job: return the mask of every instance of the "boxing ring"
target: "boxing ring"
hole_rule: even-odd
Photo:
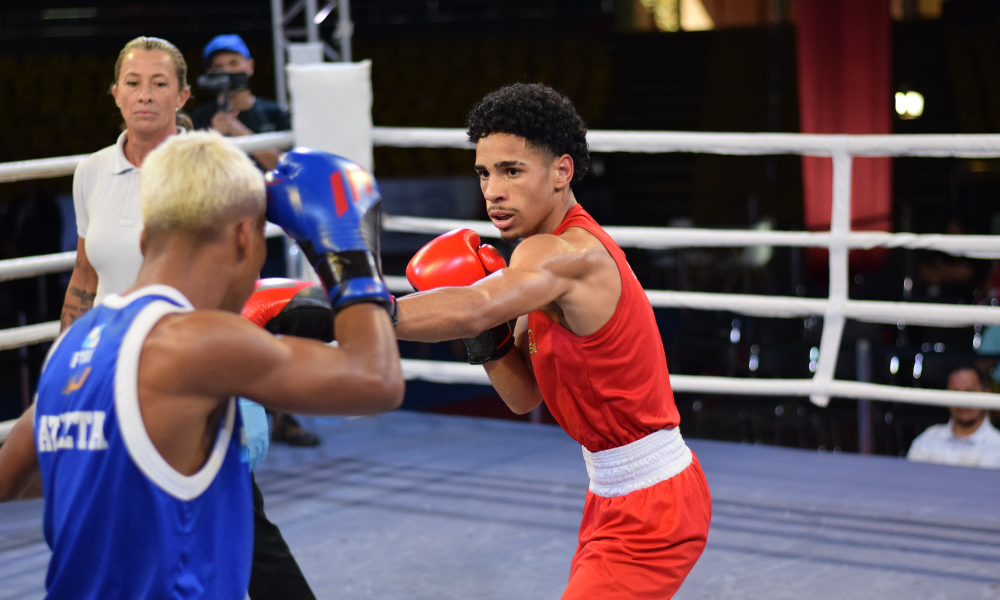
[[[320,597],[441,598],[552,598],[565,582],[587,481],[579,448],[559,430],[548,426],[407,413],[355,420],[317,419],[313,423],[328,441],[317,450],[274,449],[257,474],[272,517],[280,524]],[[929,597],[1000,597],[1000,472],[910,464],[894,458],[838,455],[693,440],[689,443],[702,460],[716,503],[707,551],[677,598],[786,598]],[[832,157],[834,177],[830,232],[804,232],[637,227],[606,227],[619,246],[646,249],[761,246],[816,247],[829,249],[829,296],[820,298],[646,290],[653,307],[727,311],[750,316],[780,318],[823,317],[823,328],[816,371],[811,379],[773,379],[672,375],[675,392],[769,396],[804,396],[823,407],[833,397],[946,406],[952,404],[1000,409],[996,395],[909,388],[834,379],[845,320],[942,327],[1000,325],[1000,307],[860,301],[848,297],[848,251],[854,249],[889,248],[929,249],[972,258],[1000,259],[1000,237],[850,231],[851,167],[854,156],[999,157],[1000,135],[874,136],[591,131],[587,138],[592,152],[693,152],[738,155],[794,154]],[[40,536],[39,502],[0,506],[0,580],[25,584],[0,586],[0,598],[38,598],[47,558]],[[375,146],[469,148],[463,129],[373,128]],[[404,359],[403,368],[407,380],[489,385],[483,369],[462,363]],[[465,226],[488,238],[499,237],[491,223],[385,215],[385,231],[434,234]],[[76,253],[0,261],[0,281],[71,270]],[[0,164],[0,181],[68,175],[83,156]],[[48,341],[58,334],[58,321],[0,331],[0,350]],[[295,142],[290,132],[233,139],[246,150],[285,149]],[[412,291],[403,277],[386,277],[395,294]],[[0,440],[9,432],[10,423],[0,424]],[[282,235],[271,225],[267,235]]]
[[[829,249],[829,294],[827,299],[653,290],[646,291],[653,307],[728,311],[749,316],[785,318],[824,317],[816,371],[811,379],[760,379],[675,375],[670,378],[674,391],[736,395],[807,396],[817,405],[826,406],[832,397],[946,406],[954,403],[1000,410],[1000,399],[991,394],[909,388],[833,379],[846,318],[865,322],[950,327],[1000,325],[1000,308],[989,306],[961,306],[944,304],[850,300],[848,293],[848,251],[853,249],[896,248],[932,250],[980,259],[1000,259],[1000,237],[851,231],[851,169],[854,156],[967,157],[1000,157],[1000,135],[843,135],[590,131],[587,138],[591,151],[645,153],[687,152],[738,155],[795,154],[833,158],[833,196],[830,232],[806,232],[647,227],[609,227],[605,228],[621,247],[646,249],[760,246],[813,247]],[[463,129],[398,128],[373,127],[373,145],[396,147],[471,148]],[[440,383],[489,384],[482,369],[456,363],[404,360],[405,377]],[[491,223],[385,215],[382,228],[392,232],[438,234],[463,226],[474,230],[483,238],[500,237]],[[68,175],[86,155],[0,164],[0,182]],[[0,261],[0,281],[71,270],[76,252]],[[58,334],[58,321],[0,331],[0,350],[48,341]],[[293,133],[271,133],[233,139],[245,151],[290,148],[294,143]],[[403,277],[388,276],[386,280],[394,294],[413,291]],[[268,236],[280,235],[278,228],[269,225]],[[0,439],[4,438],[7,426],[0,425]]]

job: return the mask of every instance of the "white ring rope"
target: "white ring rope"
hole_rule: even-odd
[[[690,228],[611,227],[604,228],[621,247],[652,249],[671,249],[697,247],[784,246],[791,247],[827,247],[833,237],[828,233],[740,230],[718,230]],[[848,234],[847,246],[852,249],[869,249],[878,247],[934,250],[956,255],[988,259],[1000,258],[1000,236],[925,235],[908,233],[865,232]],[[473,229],[483,238],[499,238],[499,233],[490,222],[384,215],[383,228],[387,232],[439,234],[459,228]],[[72,268],[75,260],[75,250],[56,254],[0,260],[0,282],[65,271]],[[267,237],[279,237],[283,232],[275,225],[268,222]]]
[[[83,154],[71,156],[0,163],[0,182],[8,182],[21,180],[49,178],[74,174],[76,166],[90,155]],[[248,153],[264,150],[288,149],[294,144],[294,137],[292,133],[287,131],[230,138],[233,143]]]
[[[5,350],[52,340],[58,336],[60,325],[60,321],[52,321],[48,322],[35,324],[2,330],[0,330],[0,350]]]
[[[657,132],[590,130],[588,134],[588,144],[592,152],[660,153],[681,152],[745,155],[795,154],[817,156],[832,156],[837,149],[854,156],[1000,157],[1000,135],[990,134],[959,135],[841,135],[746,133]],[[464,129],[373,127],[373,142],[374,146],[472,149]],[[89,155],[73,156],[0,163],[0,182],[63,176],[72,174],[77,164]],[[230,138],[235,144],[248,152],[273,149],[287,149],[295,144],[292,132],[277,132]]]
[[[850,381],[834,380],[831,385],[831,395],[844,398],[879,400],[913,404],[942,406],[957,405],[995,410],[1000,408],[1000,396],[993,394],[911,388]],[[716,394],[769,396],[809,396],[815,383],[810,379],[767,379],[679,375],[673,374],[669,377],[673,392]],[[408,380],[418,380],[439,383],[491,385],[487,374],[482,368],[458,362],[402,359],[403,376]]]
[[[652,249],[755,246],[827,247],[830,251],[830,295],[825,299],[647,290],[652,306],[726,311],[764,317],[824,316],[818,370],[812,379],[795,380],[734,378],[674,375],[671,381],[676,392],[809,396],[813,402],[825,407],[831,396],[938,405],[962,405],[1000,408],[995,396],[833,380],[845,318],[881,323],[904,323],[954,327],[976,324],[1000,325],[1000,308],[916,303],[857,301],[847,298],[848,249],[893,248],[925,249],[978,258],[1000,258],[1000,238],[993,236],[959,236],[850,231],[851,171],[853,156],[1000,157],[1000,135],[830,135],[607,131],[588,132],[590,151],[647,153],[690,152],[737,155],[793,154],[834,157],[834,192],[830,232],[795,232],[680,228],[608,227],[608,231],[620,246]],[[374,127],[373,145],[398,147],[472,148],[463,129],[398,128]],[[463,364],[427,361],[403,361],[407,378],[441,382],[489,384],[483,370]],[[69,175],[86,155],[0,164],[0,182]],[[438,233],[461,227],[473,228],[483,237],[498,237],[490,222],[386,216],[383,223],[387,232]],[[76,253],[68,252],[55,255],[0,261],[0,282],[70,269]],[[0,350],[52,339],[58,330],[57,321],[0,331]],[[245,151],[288,148],[295,143],[291,131],[232,138]],[[399,294],[411,291],[404,277],[386,277],[391,289]],[[0,440],[4,439],[7,423],[0,423]]]
[[[1000,135],[993,134],[955,135],[847,135],[768,133],[647,132],[637,131],[590,130],[587,135],[590,152],[658,153],[681,152],[732,155],[760,155],[793,154],[815,156],[832,156],[838,151],[855,156],[911,156],[934,157],[1000,157]],[[372,129],[374,145],[393,147],[426,147],[472,149],[464,129],[377,127]]]
[[[7,281],[28,278],[46,274],[66,271],[73,268],[76,260],[76,251],[69,251],[55,254],[0,260],[0,281]]]
[[[741,247],[746,246],[830,247],[834,235],[824,232],[738,230],[725,230],[694,228],[609,226],[604,228],[621,247],[653,249]],[[872,232],[850,232],[845,239],[848,249],[895,248],[933,250],[971,258],[1000,259],[1000,236],[984,236]],[[458,228],[468,228],[487,238],[500,238],[499,231],[488,221],[477,221],[386,215],[383,219],[383,230],[395,232],[439,234]]]

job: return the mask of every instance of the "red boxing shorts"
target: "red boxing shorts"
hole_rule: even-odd
[[[640,599],[663,600],[673,596],[704,550],[712,513],[709,488],[697,459],[684,444],[678,431],[672,429],[657,432],[625,446],[595,453],[584,451],[591,480],[579,533],[579,544],[572,562],[568,586],[562,596],[562,600],[636,600]]]

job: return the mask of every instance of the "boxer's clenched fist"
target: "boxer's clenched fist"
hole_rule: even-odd
[[[503,258],[495,248],[488,244],[480,244],[480,235],[469,229],[457,229],[435,238],[414,255],[407,266],[406,275],[410,284],[419,291],[423,291],[440,287],[470,285],[486,276],[507,266]]]
[[[416,290],[421,291],[450,286],[468,286],[507,266],[504,259],[493,245],[481,244],[479,234],[469,229],[458,229],[439,236],[423,247],[410,261],[406,270],[407,279]],[[511,323],[505,322],[482,333],[474,338],[462,338],[466,345],[470,364],[483,364],[503,357],[514,345]]]
[[[312,263],[327,290],[334,312],[357,302],[375,302],[394,312],[394,300],[383,281],[378,262],[380,211],[380,196],[375,179],[356,163],[338,156],[305,148],[296,148],[282,156],[276,168],[266,174],[268,198],[267,218],[280,226],[297,241]]]

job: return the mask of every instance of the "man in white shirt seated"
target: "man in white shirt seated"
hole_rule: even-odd
[[[914,461],[973,467],[1000,468],[1000,432],[991,424],[986,410],[975,408],[949,407],[951,418],[947,424],[932,425],[913,441],[907,456],[909,460]],[[973,367],[960,367],[950,372],[947,389],[958,391],[981,392],[989,391],[988,381]]]

